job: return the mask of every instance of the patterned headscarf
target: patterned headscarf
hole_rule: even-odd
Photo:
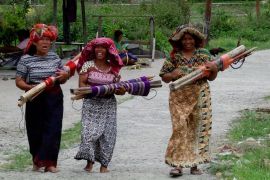
[[[34,42],[38,42],[41,38],[46,37],[50,38],[51,41],[55,41],[57,39],[58,31],[56,27],[54,26],[49,26],[45,24],[38,24],[34,25],[30,32],[30,37],[29,41],[25,50],[25,52],[26,54],[33,43]]]
[[[172,52],[171,53],[171,57],[174,56],[175,52],[181,50],[179,46],[179,42],[183,37],[185,33],[188,33],[192,35],[192,36],[196,36],[198,40],[200,40],[199,44],[196,44],[196,46],[201,47],[203,47],[203,42],[205,39],[206,38],[204,34],[199,31],[196,27],[191,24],[187,24],[179,26],[178,26],[171,36],[170,35],[169,41],[173,48]]]
[[[117,74],[118,74],[120,70],[123,65],[123,63],[119,55],[118,56],[118,52],[112,39],[108,38],[97,38],[87,43],[82,52],[79,60],[77,66],[77,71],[79,72],[81,69],[85,61],[91,61],[95,59],[95,47],[99,45],[107,49],[109,61],[112,68],[112,71]]]

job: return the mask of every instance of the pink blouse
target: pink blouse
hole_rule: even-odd
[[[116,78],[116,75],[112,73],[111,68],[110,68],[106,71],[99,70],[95,65],[93,61],[88,61],[84,63],[82,68],[80,72],[80,74],[88,73],[88,81],[89,85],[93,86],[96,85],[102,85],[112,83],[114,83]]]

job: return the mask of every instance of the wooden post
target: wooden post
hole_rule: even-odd
[[[258,0],[256,0],[256,13],[257,21],[259,19],[260,13],[260,1]]]
[[[53,20],[52,24],[55,26],[57,26],[57,0],[53,0]],[[52,50],[55,52],[56,51],[55,40],[52,44]]]
[[[211,18],[211,14],[212,0],[208,0],[206,1],[205,12],[205,30],[204,34],[206,35],[206,42],[204,43],[208,44],[210,31],[210,24]]]
[[[85,7],[84,0],[81,0],[81,8],[82,18],[83,32],[83,39],[85,40],[83,40],[85,44],[87,43],[87,39],[86,24],[85,9]]]
[[[152,17],[150,17],[150,23],[149,21],[150,25],[150,56],[152,57],[152,61],[154,61],[154,57],[155,45],[155,35],[154,22],[154,18]]]
[[[52,24],[56,26],[57,22],[57,0],[53,0],[53,20]]]
[[[102,16],[99,16],[98,19],[98,37],[102,37]]]

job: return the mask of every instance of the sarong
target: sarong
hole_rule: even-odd
[[[170,108],[173,132],[168,144],[166,155],[165,159],[166,163],[174,167],[192,167],[202,163],[208,162],[210,160],[209,153],[209,139],[211,134],[212,120],[211,102],[209,86],[207,82],[203,82],[200,84],[195,84],[189,85],[181,89],[171,92],[170,95],[169,104]]]
[[[63,110],[63,96],[62,91],[60,87],[55,87],[52,89],[46,90],[38,96],[32,101],[26,103],[26,114],[25,114],[27,134],[30,148],[30,152],[32,156],[34,164],[39,167],[45,167],[54,166],[56,167],[57,163],[58,155],[60,147],[61,135],[62,126]]]
[[[74,159],[80,160],[84,159],[92,162],[96,161],[100,162],[102,166],[107,167],[111,160],[116,140],[117,128],[116,114],[117,110],[117,104],[115,96],[111,95],[106,97],[93,97],[84,99],[83,103],[82,112],[82,131],[81,142],[79,150]]]

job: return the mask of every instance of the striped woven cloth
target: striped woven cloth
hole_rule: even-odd
[[[149,93],[151,87],[150,85],[150,81],[146,78],[148,77],[140,77],[140,78],[128,80],[129,81],[122,81],[118,83],[106,84],[108,85],[91,86],[90,88],[92,92],[86,96],[90,97],[103,96],[107,95],[114,94],[115,90],[120,87],[123,86],[128,93],[132,95],[147,96]]]
[[[125,81],[121,81],[117,83],[108,84],[104,85],[93,86],[89,87],[90,92],[87,92],[87,97],[91,97],[104,96],[112,94],[114,94],[115,90],[121,87],[124,87],[126,91],[127,92],[132,95],[145,96],[147,96],[149,93],[151,86],[151,82],[147,79],[148,78],[144,76],[136,79],[132,79]]]

